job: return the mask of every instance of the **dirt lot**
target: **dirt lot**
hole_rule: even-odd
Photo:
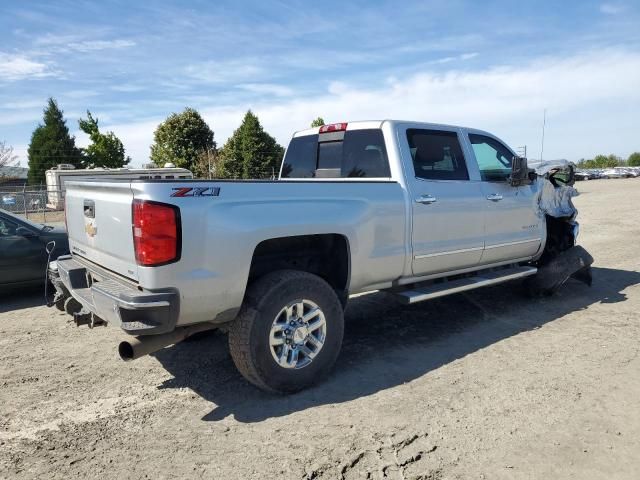
[[[31,221],[36,223],[59,224],[64,224],[64,211],[48,211],[46,212],[31,212],[26,215],[26,218]],[[19,215],[23,216],[19,212],[15,212]]]
[[[79,329],[66,322],[65,315],[42,306],[40,292],[0,298],[0,478],[316,478],[467,479],[518,478],[637,479],[640,471],[640,257],[637,242],[640,237],[640,179],[583,182],[578,185],[582,244],[596,257],[593,288],[572,281],[555,297],[533,300],[523,298],[515,285],[504,285],[404,308],[395,306],[384,293],[357,298],[349,305],[344,350],[330,379],[318,387],[290,397],[270,397],[247,384],[233,368],[224,337],[218,334],[165,349],[157,354],[126,365],[117,358],[116,347],[120,334],[116,328]]]

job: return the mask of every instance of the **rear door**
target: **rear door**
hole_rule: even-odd
[[[132,220],[132,210],[133,194],[129,182],[104,181],[86,182],[79,183],[67,183],[66,204],[66,215],[70,249],[72,253],[124,276],[137,280],[138,272],[133,241]]]
[[[412,256],[413,275],[424,275],[472,267],[479,263],[484,245],[484,208],[480,183],[471,179],[459,137],[459,129],[451,127],[419,128],[409,127],[399,129],[400,141],[407,183],[412,199]]]
[[[535,185],[517,187],[513,187],[508,183],[514,153],[498,139],[485,133],[466,131],[473,155],[480,171],[484,207],[486,211],[485,248],[481,261],[484,264],[531,257],[535,255],[541,246],[545,224],[538,216],[535,198]]]

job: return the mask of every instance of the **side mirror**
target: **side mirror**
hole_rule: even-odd
[[[526,158],[517,156],[514,156],[512,161],[511,172],[508,180],[511,186],[517,187],[515,186],[527,185],[531,183],[529,176],[529,171]]]
[[[31,230],[25,227],[18,227],[15,232],[17,236],[25,237],[26,238],[30,238],[37,237],[37,234]]]

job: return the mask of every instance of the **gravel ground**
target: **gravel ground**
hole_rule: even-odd
[[[29,220],[35,223],[42,223],[58,225],[64,225],[64,211],[49,211],[44,213],[40,212],[32,212],[27,214],[26,217],[18,212],[16,214]]]
[[[355,298],[348,308],[344,350],[330,379],[313,389],[288,397],[269,396],[248,385],[234,369],[223,335],[214,334],[172,347],[127,365],[117,358],[116,345],[121,335],[116,328],[76,328],[59,312],[43,306],[40,292],[25,292],[0,299],[0,477],[5,478],[294,478],[386,478],[395,479],[508,478],[637,479],[640,471],[640,321],[640,260],[633,242],[640,237],[640,179],[583,182],[577,185],[583,195],[576,199],[582,225],[580,241],[595,257],[593,288],[571,281],[554,297],[532,300],[524,298],[513,283],[406,307],[397,307],[385,293]]]

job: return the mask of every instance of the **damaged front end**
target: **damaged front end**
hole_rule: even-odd
[[[537,202],[540,217],[544,217],[547,230],[547,238],[544,250],[536,263],[538,270],[537,274],[527,279],[525,286],[530,295],[550,295],[570,278],[573,278],[591,286],[592,282],[591,264],[594,258],[582,247],[575,244],[580,229],[576,219],[578,212],[571,199],[579,194],[574,187],[575,166],[566,160],[542,162],[532,165],[539,184]]]

